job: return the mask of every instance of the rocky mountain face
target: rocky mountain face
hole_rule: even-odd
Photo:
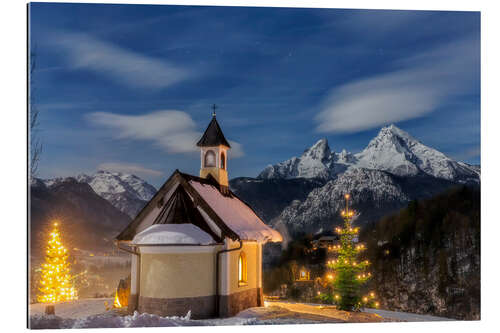
[[[48,187],[44,181],[37,179],[30,186],[30,242],[32,255],[40,254],[47,239],[47,235],[51,228],[51,223],[56,220],[60,221],[62,230],[65,235],[65,242],[73,247],[95,251],[100,249],[109,248],[112,244],[112,239],[131,221],[130,217],[116,208],[109,202],[97,194],[89,184],[79,181],[74,178],[67,178],[52,182],[50,182]]]
[[[365,228],[360,236],[361,240],[367,242],[367,256],[373,264],[371,270],[374,274],[374,285],[381,303],[384,307],[396,310],[470,320],[480,320],[480,190],[464,186],[446,192],[427,200],[412,201],[407,207],[396,214],[383,219],[371,227]]]
[[[412,200],[429,197],[459,184],[470,184],[475,186],[480,183],[480,167],[455,161],[438,151],[423,144],[409,134],[393,125],[381,129],[377,136],[371,140],[365,149],[355,154],[343,150],[338,153],[332,152],[326,139],[321,139],[301,155],[277,164],[266,167],[259,175],[257,179],[262,181],[279,180],[283,185],[292,180],[301,179],[313,188],[304,199],[290,195],[287,206],[278,214],[274,211],[270,211],[252,196],[255,190],[248,192],[244,186],[237,188],[243,199],[251,203],[256,210],[264,211],[263,215],[267,217],[267,221],[275,226],[284,226],[292,234],[301,232],[314,233],[323,231],[340,222],[339,212],[343,204],[343,194],[351,193],[353,207],[363,213],[357,218],[356,223],[365,224],[403,207]]]
[[[229,183],[231,190],[237,195],[245,200],[256,212],[264,221],[270,221],[277,216],[289,205],[295,200],[301,201],[305,200],[307,196],[312,190],[325,184],[324,180],[318,179],[295,178],[291,179],[260,179],[245,177],[233,178]]]
[[[374,219],[381,217],[388,210],[401,208],[410,199],[396,179],[386,172],[375,170],[353,168],[340,175],[323,186],[313,189],[303,201],[295,200],[283,210],[274,223],[280,222],[286,225],[292,234],[303,233],[314,233],[331,229],[333,224],[342,220],[338,214],[344,207],[344,193],[350,193],[353,204],[357,210],[363,212],[363,216],[358,216],[365,221],[369,218]]]
[[[93,175],[80,174],[76,178],[77,182],[85,183],[89,185],[98,195],[107,200],[116,208],[133,218],[144,206],[152,197],[156,192],[156,188],[140,178],[133,175],[101,170]],[[65,178],[56,178],[43,181],[49,187],[60,182],[65,181]]]

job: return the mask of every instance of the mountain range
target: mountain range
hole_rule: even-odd
[[[326,138],[319,140],[299,157],[295,157],[274,165],[269,165],[259,174],[258,178],[265,179],[276,178],[280,179],[301,178],[311,178],[332,179],[338,174],[354,168],[361,168],[388,172],[396,176],[409,177],[424,175],[462,183],[473,182],[479,182],[479,171],[477,167],[461,162],[457,162],[438,151],[423,144],[409,134],[394,125],[390,125],[381,129],[376,137],[371,140],[366,148],[357,154],[353,154],[344,150],[338,153],[331,151]]]
[[[365,149],[355,154],[342,150],[338,152],[332,151],[326,139],[322,139],[304,151],[300,157],[293,157],[277,164],[267,166],[256,178],[246,177],[233,178],[230,182],[230,187],[235,193],[252,206],[259,216],[285,234],[316,233],[328,230],[340,222],[339,212],[344,204],[344,193],[351,193],[353,207],[359,212],[355,223],[366,224],[403,207],[413,200],[430,197],[458,184],[466,184],[476,186],[480,185],[480,167],[453,160],[442,153],[425,145],[393,124],[381,129],[377,136],[370,141]],[[156,188],[135,175],[109,171],[99,171],[92,175],[81,174],[75,177],[57,178],[44,180],[35,179],[31,186],[31,220],[35,230],[53,216],[67,216],[89,227],[87,234],[102,229],[98,234],[107,239],[129,222],[156,193]]]
[[[344,205],[343,195],[350,192],[352,205],[359,211],[356,222],[362,224],[374,221],[387,214],[402,208],[412,200],[430,197],[458,184],[464,184],[476,186],[480,185],[480,167],[453,160],[442,153],[425,145],[406,132],[393,125],[382,128],[361,152],[355,154],[342,150],[338,153],[332,151],[326,139],[319,140],[299,157],[294,157],[274,165],[269,165],[258,175],[257,179],[239,178],[231,180],[230,184],[233,191],[253,206],[255,210],[263,215],[269,223],[280,230],[294,234],[303,232],[316,233],[331,229],[333,225],[341,222],[339,213]],[[301,179],[300,187],[283,194],[279,190]],[[272,205],[279,205],[281,213],[272,212],[266,207]],[[267,200],[261,199],[265,195]],[[280,203],[276,202],[278,196]],[[269,191],[260,190],[265,188]]]
[[[89,184],[80,182],[74,178],[68,177],[54,182],[48,186],[42,181],[36,178],[30,185],[30,237],[31,255],[36,256],[43,252],[46,244],[47,235],[50,231],[52,222],[58,221],[64,235],[65,244],[69,244],[73,248],[77,248],[92,251],[105,251],[111,248],[113,238],[132,220],[129,216],[116,208],[107,200],[97,194]]]
[[[59,220],[66,230],[65,236],[68,243],[77,248],[92,251],[108,251],[113,246],[112,241],[117,234],[126,226],[152,197],[156,193],[156,189],[151,185],[137,176],[117,172],[99,171],[92,175],[81,174],[75,177],[62,177],[44,180],[35,178],[32,182],[30,188],[30,237],[30,245],[34,256],[43,249],[43,242],[50,227],[50,221]]]
[[[73,178],[78,182],[88,184],[94,191],[97,194],[108,201],[119,210],[133,218],[152,197],[157,191],[155,187],[138,177],[134,175],[117,172],[113,172],[105,170],[98,170],[94,175],[81,174]],[[55,178],[51,179],[43,180],[44,184],[49,188],[55,185],[65,181],[69,178]]]

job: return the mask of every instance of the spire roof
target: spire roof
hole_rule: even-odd
[[[200,140],[197,142],[197,146],[201,147],[212,146],[216,146],[223,145],[231,149],[230,145],[224,136],[224,135],[218,123],[214,114],[212,119]]]

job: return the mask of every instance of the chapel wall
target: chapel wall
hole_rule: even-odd
[[[211,296],[215,295],[215,252],[205,252],[203,253],[171,253],[141,254],[140,291],[140,296],[156,298],[183,298],[190,297]]]
[[[228,292],[225,294],[230,294],[252,289],[259,287],[259,265],[261,265],[259,258],[258,247],[258,242],[244,242],[241,250],[229,252],[229,270],[230,272],[229,277]],[[247,281],[246,285],[239,285],[238,280],[238,260],[241,252],[244,252],[247,260]]]

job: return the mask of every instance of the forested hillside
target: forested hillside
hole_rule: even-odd
[[[373,282],[383,306],[392,309],[420,313],[427,313],[460,319],[480,319],[480,188],[473,188],[462,186],[426,200],[413,201],[398,213],[384,218],[374,225],[365,227],[360,239],[368,244],[368,256],[373,264],[372,270],[375,278]]]

